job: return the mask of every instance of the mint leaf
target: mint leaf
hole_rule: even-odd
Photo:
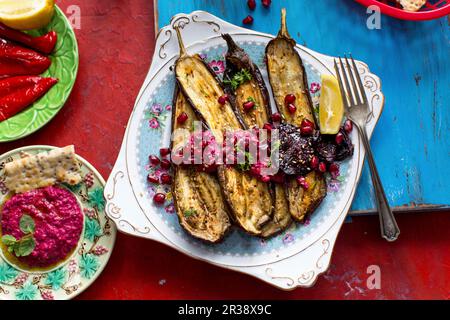
[[[246,162],[242,164],[238,164],[237,167],[240,171],[249,171],[251,168],[250,164]]]
[[[184,214],[185,217],[188,218],[196,214],[197,212],[196,210],[191,208],[191,209],[185,211]]]
[[[14,246],[17,241],[17,240],[14,236],[10,235],[4,235],[2,238],[2,243],[6,246],[11,247],[9,246]]]
[[[235,91],[242,84],[248,81],[252,80],[252,76],[250,72],[246,69],[242,69],[241,71],[234,74],[233,78],[224,80],[224,84],[231,86],[232,90]]]
[[[32,235],[28,235],[24,237],[19,241],[18,241],[14,247],[14,254],[18,257],[23,257],[27,256],[31,254],[35,248],[35,240],[33,236]]]
[[[241,163],[237,164],[237,168],[242,171],[249,171],[251,168],[251,163],[255,162],[253,160],[253,159],[252,155],[248,152],[245,152],[245,159],[244,163]]]
[[[25,234],[29,234],[34,232],[35,230],[35,223],[32,217],[26,214],[23,214],[20,220],[20,223],[19,223],[21,231]]]

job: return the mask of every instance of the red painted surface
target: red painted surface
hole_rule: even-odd
[[[404,214],[397,217],[402,233],[399,240],[391,244],[381,239],[377,217],[359,217],[353,219],[353,223],[344,225],[337,241],[330,270],[320,278],[314,288],[283,292],[248,276],[225,270],[194,260],[157,243],[120,234],[110,261],[103,273],[87,291],[78,297],[82,299],[216,299],[224,298],[285,299],[400,299],[413,298],[450,299],[450,213],[429,213],[425,214]],[[76,30],[80,49],[80,69],[76,85],[68,103],[53,121],[43,129],[29,137],[16,142],[0,145],[0,153],[22,146],[34,144],[46,144],[60,146],[75,144],[78,153],[90,161],[107,178],[118,154],[126,124],[136,97],[150,65],[154,42],[154,28],[152,0],[60,0],[60,7],[65,11],[69,5],[79,5],[82,13],[81,30]],[[372,265],[380,266],[381,273],[381,290],[368,290],[366,283],[368,277],[367,268]]]

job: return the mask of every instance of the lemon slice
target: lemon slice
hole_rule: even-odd
[[[342,100],[342,97],[337,79],[333,76],[329,75],[322,75],[322,86],[319,109],[319,116],[320,132],[323,134],[338,134],[343,118],[344,114],[344,108]]]
[[[0,0],[0,22],[14,29],[23,30],[37,29],[44,27],[50,23],[54,13],[54,0]]]

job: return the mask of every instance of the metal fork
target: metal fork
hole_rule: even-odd
[[[344,56],[347,68],[345,66],[340,56],[339,59],[339,68],[336,59],[334,61],[335,68],[342,96],[347,118],[351,120],[357,129],[362,139],[367,155],[368,162],[371,173],[372,181],[375,190],[380,223],[381,233],[382,237],[391,242],[397,240],[400,231],[393,214],[390,208],[376,167],[366,129],[367,120],[370,113],[368,102],[364,87],[355,62],[350,54],[351,65],[347,56]]]

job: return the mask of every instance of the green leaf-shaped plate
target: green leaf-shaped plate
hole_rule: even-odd
[[[76,38],[73,30],[69,22],[66,17],[60,9],[56,7],[55,14],[51,23],[45,28],[30,32],[34,36],[41,35],[53,30],[57,32],[58,40],[55,50],[50,56],[52,63],[50,67],[42,76],[59,78],[59,82],[43,97],[32,105],[13,117],[0,123],[0,142],[4,142],[16,140],[22,138],[31,134],[38,130],[48,123],[60,110],[63,107],[71,92],[75,82],[78,69],[78,48]]]

